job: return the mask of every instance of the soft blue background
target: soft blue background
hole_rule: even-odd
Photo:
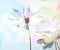
[[[0,16],[4,13],[10,13],[11,9],[13,8],[20,9],[20,11],[22,7],[21,6],[23,5],[19,5],[17,2],[17,0],[0,0]]]
[[[4,38],[0,38],[0,50],[29,50],[29,43],[27,42],[26,44],[25,42],[21,43],[16,43],[15,40],[15,36],[17,35],[14,35],[18,32],[15,32],[15,34],[11,36],[13,36],[13,37],[10,42],[9,42],[6,44],[4,43],[2,39]],[[10,14],[12,8],[16,8],[17,9],[22,10],[22,5],[20,5],[15,1],[17,0],[0,0],[0,18],[2,14],[3,15],[5,13]],[[39,47],[34,44],[33,44],[32,48],[33,46],[33,50],[40,50],[40,47]],[[1,35],[3,36],[3,35],[5,31],[9,31],[9,32],[13,33],[9,28],[6,28],[4,32],[3,31]],[[54,50],[54,47],[50,48],[52,49],[46,49],[49,50]],[[1,44],[2,44],[2,45],[1,46]],[[2,48],[2,46],[3,46],[3,47]],[[11,47],[13,48],[10,48]]]

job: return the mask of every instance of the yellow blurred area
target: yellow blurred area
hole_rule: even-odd
[[[50,33],[51,34],[48,30],[48,32],[41,31],[43,32],[37,32],[37,34],[42,34],[45,41],[45,43],[56,42],[57,40],[57,36],[49,37]],[[60,34],[60,33],[59,32],[59,34]]]
[[[45,43],[49,43],[53,40],[51,38],[44,36]]]
[[[56,42],[57,40],[57,36],[52,38],[52,42]]]
[[[37,32],[37,34],[41,34],[45,37],[43,37],[45,41],[45,43],[49,43],[53,40],[48,36],[50,33],[49,31],[39,31],[41,32]]]

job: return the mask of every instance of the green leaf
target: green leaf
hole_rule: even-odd
[[[50,43],[46,44],[43,48],[44,49],[51,48],[53,44],[54,43]]]

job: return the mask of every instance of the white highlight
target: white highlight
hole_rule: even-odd
[[[4,42],[8,42],[11,38],[11,33],[9,32],[5,32],[4,35],[4,40],[3,38]]]
[[[5,29],[3,25],[1,23],[0,25],[0,33],[2,33]]]

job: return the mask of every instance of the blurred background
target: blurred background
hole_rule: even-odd
[[[60,35],[60,30],[59,32],[60,28],[60,3],[59,5],[60,1],[58,0],[1,0],[0,3],[0,50],[30,50],[29,47],[30,43],[29,45],[29,39],[27,30],[25,29],[25,25],[24,20],[25,19],[21,18],[18,20],[10,20],[7,18],[12,18],[16,19],[12,14],[12,9],[14,8],[20,11],[21,13],[23,11],[23,7],[25,6],[29,6],[30,7],[32,12],[40,11],[38,13],[30,17],[30,21],[29,25],[31,37],[32,49],[33,50],[43,50],[43,45],[37,43],[37,40],[40,39],[45,38],[45,40],[48,44],[50,42],[52,38],[55,39],[53,38],[59,35]],[[54,45],[50,48],[44,49],[45,50],[55,50],[55,44],[52,44]],[[57,40],[60,47],[60,42],[59,44],[60,40],[58,39],[56,39],[56,42]],[[48,36],[47,37],[47,38],[43,36],[44,35]],[[19,27],[16,26],[19,25]]]

